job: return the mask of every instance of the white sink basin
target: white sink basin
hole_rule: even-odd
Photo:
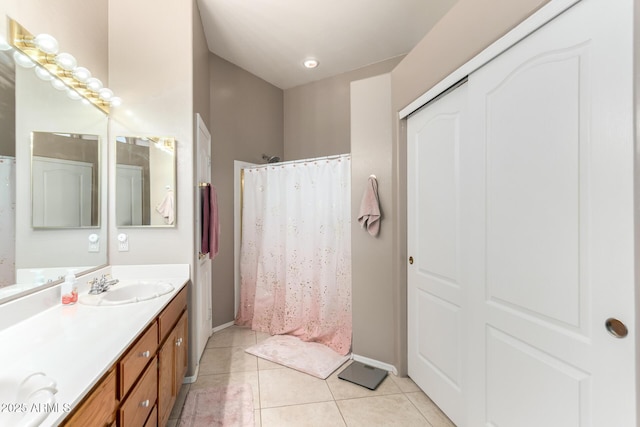
[[[120,283],[115,285],[105,292],[97,295],[83,295],[79,298],[79,302],[88,305],[105,306],[120,305],[144,301],[156,298],[174,291],[174,287],[171,283],[158,281],[159,282],[151,282],[139,281],[131,283]]]
[[[48,416],[51,411],[56,409],[55,398],[57,391],[56,382],[41,372],[14,372],[0,376],[0,402],[3,406],[0,412],[0,426],[31,427],[37,426]]]

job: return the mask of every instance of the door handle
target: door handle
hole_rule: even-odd
[[[608,332],[613,336],[620,339],[626,337],[628,334],[628,330],[625,324],[619,320],[615,318],[608,318],[605,323],[605,326]]]

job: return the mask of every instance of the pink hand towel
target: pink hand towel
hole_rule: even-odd
[[[210,194],[209,201],[210,205],[209,226],[209,257],[213,260],[217,256],[219,249],[219,233],[220,235],[219,222],[218,210],[217,193],[216,189],[212,184],[210,187]]]
[[[365,227],[371,236],[377,236],[379,232],[380,226],[381,214],[380,210],[377,186],[377,181],[374,176],[370,176],[369,178],[363,195],[359,212],[358,221],[363,228]]]

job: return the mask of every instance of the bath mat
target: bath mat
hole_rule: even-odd
[[[255,345],[245,349],[246,352],[267,360],[277,363],[308,374],[321,379],[325,379],[343,364],[350,359],[350,355],[343,356],[339,354],[323,344],[310,342],[304,342],[294,336],[284,335],[275,335]]]
[[[194,390],[188,392],[178,425],[180,427],[207,427],[211,426],[226,427],[254,427],[254,419],[253,393],[250,384],[240,384]]]

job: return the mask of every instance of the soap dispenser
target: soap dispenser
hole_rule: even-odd
[[[76,278],[73,270],[68,270],[67,274],[61,287],[61,303],[64,305],[71,305],[76,303],[78,299],[78,294],[77,289]]]

